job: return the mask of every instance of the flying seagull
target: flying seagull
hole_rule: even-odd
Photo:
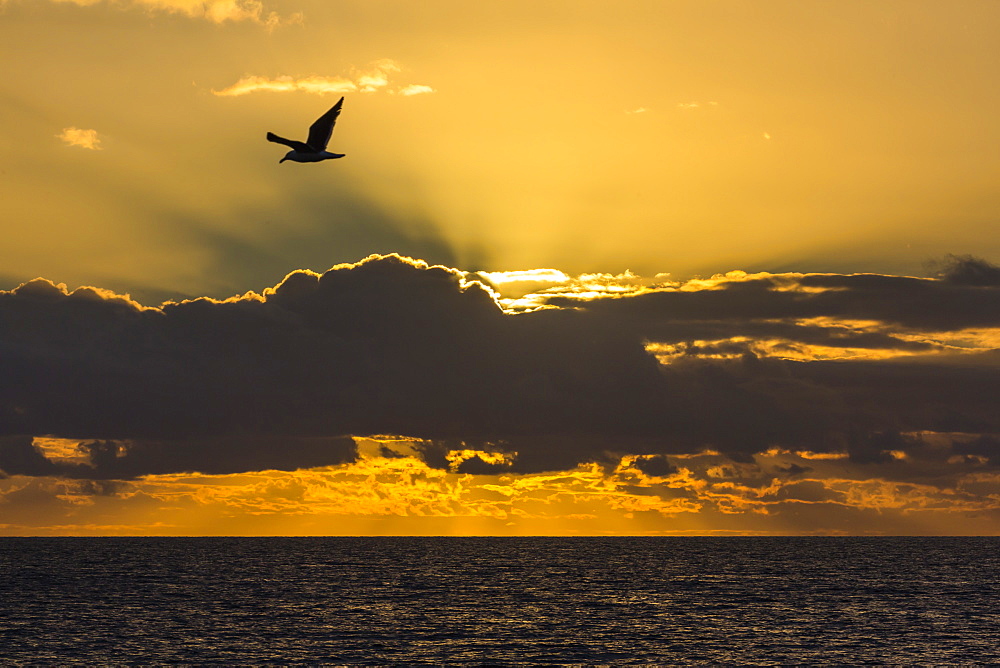
[[[266,135],[267,140],[273,142],[285,145],[292,149],[278,163],[288,160],[305,163],[310,162],[318,162],[329,159],[343,158],[345,154],[330,153],[326,149],[334,128],[335,123],[340,113],[344,99],[342,96],[337,103],[310,126],[307,142],[303,142],[286,139],[270,132]]]

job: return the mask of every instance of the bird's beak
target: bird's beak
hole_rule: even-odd
[[[279,164],[285,161],[288,158],[284,158],[283,156],[283,158],[279,160]]]

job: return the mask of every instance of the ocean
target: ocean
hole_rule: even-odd
[[[318,664],[387,665],[454,664],[668,664],[672,665],[879,664],[968,664],[1000,662],[1000,538],[688,537],[552,538],[6,538],[0,539],[0,661],[3,665],[132,664]]]

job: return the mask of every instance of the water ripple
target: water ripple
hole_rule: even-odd
[[[235,538],[0,539],[0,659],[5,665],[142,663],[231,664],[520,664],[569,663],[598,664],[964,664],[997,662],[1000,539],[980,538]]]

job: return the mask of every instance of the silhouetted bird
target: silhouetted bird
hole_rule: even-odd
[[[344,98],[342,97],[334,106],[313,123],[310,127],[307,141],[303,142],[286,139],[270,132],[265,135],[268,141],[282,144],[292,148],[278,163],[290,160],[298,162],[317,162],[329,159],[343,158],[346,154],[329,153],[326,149],[333,132],[334,125],[340,113]]]

